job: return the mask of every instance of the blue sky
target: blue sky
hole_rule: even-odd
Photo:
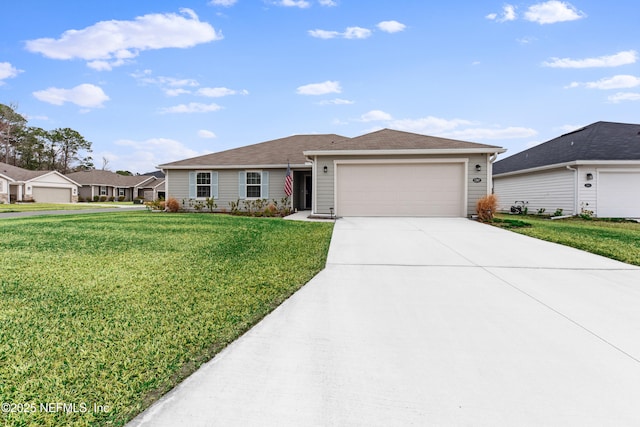
[[[101,168],[106,157],[109,169],[145,173],[163,163],[296,134],[327,133],[356,136],[385,127],[407,131],[502,146],[512,154],[576,128],[601,120],[640,123],[640,31],[637,2],[627,0],[526,1],[522,2],[484,1],[439,2],[411,0],[147,0],[102,2],[81,0],[25,0],[3,3],[3,27],[0,42],[0,103],[15,104],[31,125],[49,129],[71,127],[93,143],[95,166]]]

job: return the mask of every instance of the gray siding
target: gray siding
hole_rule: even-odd
[[[500,210],[509,211],[510,206],[516,201],[527,201],[529,213],[536,213],[539,209],[544,208],[546,214],[551,214],[557,209],[563,209],[563,214],[574,215],[575,183],[574,171],[563,168],[547,171],[503,177],[494,177],[494,191],[498,198]]]
[[[316,176],[314,182],[315,213],[322,214],[329,214],[335,203],[334,190],[334,160],[391,160],[402,159],[419,160],[442,159],[468,159],[467,184],[467,216],[475,213],[475,207],[478,199],[488,194],[491,188],[488,159],[490,155],[484,154],[466,155],[451,155],[417,156],[408,155],[386,156],[319,156],[316,160]],[[481,166],[480,172],[476,172],[476,163]],[[473,178],[479,178],[480,182],[473,182]],[[326,165],[327,173],[322,170]]]
[[[215,170],[195,169],[193,170],[165,170],[167,186],[167,198],[173,197],[179,201],[182,205],[186,206],[189,198],[189,172],[197,171],[204,172],[209,171],[218,173],[218,196],[215,200],[217,207],[216,211],[228,211],[230,208],[230,202],[236,202],[239,198],[239,180],[238,175],[241,170],[236,169],[226,170]],[[281,199],[285,197],[284,188],[284,181],[286,173],[286,169],[262,169],[269,172],[269,180],[268,184],[269,188],[268,200],[276,200],[279,204]]]

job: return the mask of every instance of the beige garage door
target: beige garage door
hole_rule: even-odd
[[[338,164],[336,176],[337,200],[336,214],[342,216],[419,216],[452,217],[466,216],[464,188],[464,163],[399,163],[397,164]]]
[[[71,189],[63,188],[34,187],[33,187],[32,193],[34,198],[36,202],[43,203],[67,203],[71,202]]]
[[[597,191],[597,217],[606,217],[640,218],[640,196],[637,189],[640,188],[640,172],[632,172],[602,171],[598,174]]]

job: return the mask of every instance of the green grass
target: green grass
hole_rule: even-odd
[[[588,220],[577,218],[571,218],[555,220],[533,216],[520,216],[498,215],[497,219],[504,222],[495,224],[499,226],[507,225],[514,232],[573,247],[627,263],[640,266],[640,223],[622,221]],[[512,221],[524,222],[526,226],[518,225]]]
[[[34,425],[121,426],[174,386],[280,304],[324,267],[332,230],[331,223],[313,223],[205,214],[154,214],[143,212],[54,216],[0,220],[0,257],[2,264],[0,281],[0,402],[35,405],[36,413],[0,413],[0,424],[20,426]],[[53,402],[76,404],[77,413],[43,412],[40,405]],[[93,404],[108,406],[108,411],[93,412]]]
[[[66,204],[48,203],[17,203],[15,204],[0,204],[0,214],[4,212],[21,212],[36,211],[59,210],[77,210],[88,209],[103,208],[106,206],[98,206],[101,204],[85,203],[70,203]]]

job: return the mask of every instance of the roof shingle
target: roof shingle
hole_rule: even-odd
[[[552,165],[577,161],[598,160],[640,160],[640,124],[633,124],[617,123],[600,121],[561,136],[501,160],[494,163],[493,168],[494,175]]]

